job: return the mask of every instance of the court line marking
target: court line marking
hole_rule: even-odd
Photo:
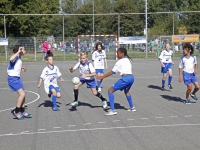
[[[12,136],[27,135],[42,134],[58,133],[70,132],[74,132],[89,131],[107,130],[122,129],[138,128],[148,128],[163,127],[173,127],[188,126],[200,126],[200,124],[169,124],[161,125],[157,124],[159,125],[154,125],[138,126],[125,126],[115,127],[99,128],[84,129],[82,128],[83,129],[67,130],[51,131],[36,132],[22,133],[18,133],[12,134],[14,133],[6,134],[0,134],[0,137],[8,136]]]
[[[24,90],[27,92],[35,94],[38,96],[36,99],[28,103],[25,104],[28,105],[37,101],[40,97],[40,95],[38,93],[31,91]],[[0,112],[4,112],[5,111],[14,109],[16,107],[11,107],[13,108],[3,109],[5,110],[0,110]],[[0,88],[0,89],[4,89],[9,90],[8,88]]]

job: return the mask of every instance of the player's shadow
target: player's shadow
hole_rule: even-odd
[[[103,106],[94,106],[88,103],[83,102],[79,101],[78,103],[78,107],[84,106],[92,108],[96,108],[101,107]],[[76,111],[78,109],[76,107],[72,107],[68,110],[72,111]],[[67,103],[69,104],[66,104],[66,106],[70,106],[71,103]]]
[[[161,90],[162,92],[162,88],[160,86],[154,85],[149,85],[146,87],[153,89]],[[164,91],[171,91],[166,89],[165,89]]]
[[[128,110],[128,109],[118,103],[114,103],[115,109],[121,109]],[[110,102],[107,102],[107,105],[110,106]],[[107,110],[109,109],[111,108],[107,108]]]
[[[186,101],[184,100],[179,97],[172,96],[166,95],[160,95],[161,97],[169,101],[172,101],[184,103]],[[194,103],[196,102],[192,102],[190,103]]]
[[[38,108],[39,107],[43,106],[46,107],[52,107],[53,105],[52,101],[48,100],[45,100],[43,103],[39,104]],[[57,102],[56,103],[58,104],[60,104],[56,106],[59,107],[61,106],[58,106],[62,104],[63,103]]]

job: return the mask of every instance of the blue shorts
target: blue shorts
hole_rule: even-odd
[[[96,73],[104,73],[104,69],[95,69]]]
[[[168,73],[166,72],[170,69],[172,69],[172,63],[162,63],[166,66],[161,68],[161,73]]]
[[[198,80],[195,75],[196,74],[192,73],[183,72],[183,80],[186,85],[196,82],[198,82]]]
[[[122,91],[123,89],[125,93],[129,91],[131,87],[134,82],[134,77],[131,73],[131,75],[125,75],[123,76],[115,83],[114,84],[112,87],[114,91],[121,90]]]
[[[56,89],[54,90],[58,93],[60,93],[60,88],[59,87],[55,87],[52,85],[50,85],[49,88],[49,93],[52,93],[52,89]]]
[[[8,84],[12,92],[18,91],[19,89],[23,89],[24,91],[24,87],[22,82],[20,78],[21,77],[12,76],[8,76],[7,80],[8,82]]]
[[[80,82],[83,84],[86,83],[87,84],[87,88],[96,88],[96,84],[95,79],[89,80],[82,78],[80,78]]]

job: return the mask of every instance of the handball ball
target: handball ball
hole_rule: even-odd
[[[77,77],[73,77],[72,79],[72,83],[75,85],[79,83],[80,81],[81,80]]]

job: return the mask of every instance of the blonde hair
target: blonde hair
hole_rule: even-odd
[[[88,52],[84,52],[86,51],[80,53],[81,58],[83,56],[87,56],[88,58]]]

